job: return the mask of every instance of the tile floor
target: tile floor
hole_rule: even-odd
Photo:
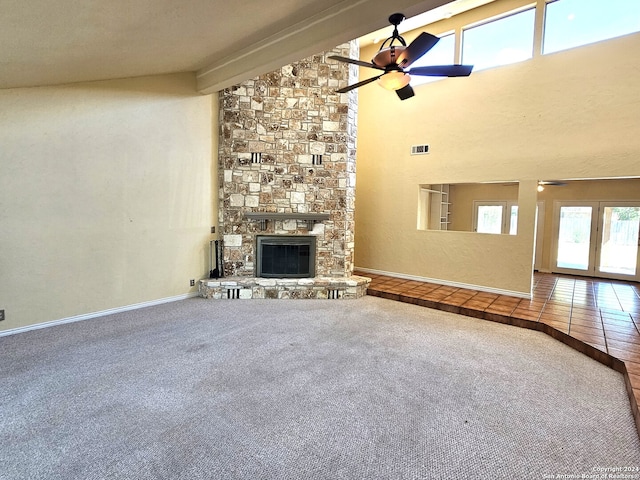
[[[636,425],[640,434],[640,321],[640,284],[601,279],[541,273],[535,273],[533,291],[531,300],[393,277],[361,272],[355,273],[372,279],[367,294],[521,327],[542,331],[624,374]]]

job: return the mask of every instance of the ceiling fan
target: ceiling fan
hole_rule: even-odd
[[[542,180],[537,183],[541,185],[558,186],[566,186],[567,184],[568,183],[558,180],[554,180],[544,181]]]
[[[543,180],[539,181],[538,180],[537,190],[538,192],[542,192],[544,190],[545,186],[566,186],[567,184],[568,183],[561,181],[557,180],[541,181]]]
[[[446,65],[409,68],[413,63],[434,47],[439,40],[439,37],[423,32],[407,46],[406,41],[399,35],[398,26],[406,17],[401,13],[394,13],[389,17],[389,21],[394,27],[393,35],[383,42],[378,52],[370,63],[341,56],[329,56],[328,58],[360,66],[367,67],[384,71],[379,75],[335,91],[339,93],[344,93],[377,80],[384,88],[395,91],[402,101],[415,95],[410,83],[411,75],[452,77],[469,76],[474,66],[468,65]],[[397,41],[398,45],[393,44]]]

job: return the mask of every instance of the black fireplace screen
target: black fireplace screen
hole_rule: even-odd
[[[257,258],[257,277],[282,278],[306,278],[315,276],[315,250],[316,238],[312,236],[257,236],[256,246]]]

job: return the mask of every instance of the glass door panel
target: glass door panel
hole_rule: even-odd
[[[473,201],[474,211],[474,216],[473,221],[474,227],[474,231],[480,233],[499,234],[506,233],[506,225],[507,201]]]
[[[509,234],[511,235],[515,235],[517,234],[518,212],[518,205],[511,205],[510,209],[511,209],[510,221],[509,226]]]
[[[477,211],[477,232],[483,233],[502,234],[503,215],[502,217],[503,208],[502,206],[494,205],[479,205]]]
[[[621,278],[638,277],[638,247],[640,219],[640,205],[636,205],[619,202],[614,204],[610,203],[602,203],[600,218],[601,223],[599,241],[599,255],[598,270],[600,274],[607,274]]]
[[[590,266],[590,252],[593,206],[560,206],[559,221],[559,228],[557,244],[557,267],[565,269],[588,271]]]
[[[544,240],[545,210],[545,201],[538,201],[536,207],[536,227],[535,242],[534,265],[534,270],[540,271],[542,267]]]

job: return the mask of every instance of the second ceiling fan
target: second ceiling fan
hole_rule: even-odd
[[[381,74],[337,90],[338,93],[344,93],[359,87],[378,80],[384,88],[395,91],[402,101],[415,95],[410,83],[411,75],[448,77],[469,76],[474,66],[468,65],[440,65],[409,68],[413,63],[434,47],[439,40],[439,37],[423,32],[407,46],[405,40],[399,35],[398,26],[406,17],[401,13],[394,13],[389,18],[389,22],[395,27],[392,36],[385,40],[371,62],[367,62],[340,56],[329,56],[328,58],[360,66],[367,67],[384,71]],[[395,41],[399,45],[394,45]]]

